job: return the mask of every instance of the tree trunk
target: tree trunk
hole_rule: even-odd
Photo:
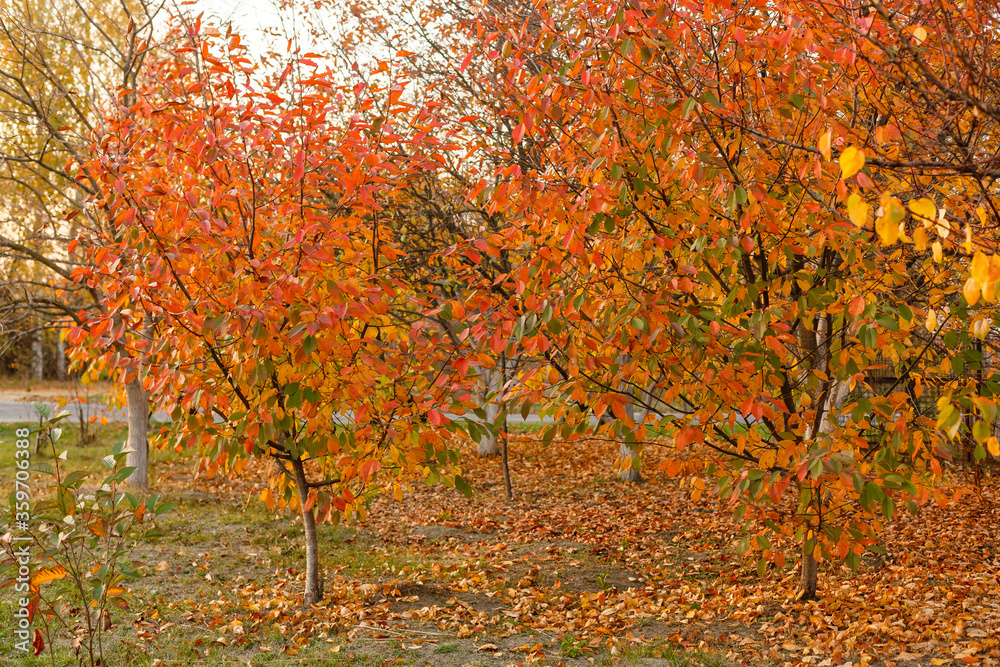
[[[505,428],[502,437],[502,443],[501,450],[503,474],[506,498],[509,501],[513,499],[511,479],[509,470],[508,447],[508,441],[506,432]]]
[[[476,448],[478,456],[494,456],[500,453],[499,448],[499,440],[496,432],[482,434]],[[490,425],[496,429],[496,419],[499,412],[499,407],[496,403],[490,402],[485,406],[487,417],[485,423]]]
[[[306,545],[306,560],[305,589],[303,597],[304,606],[318,603],[322,599],[323,591],[322,580],[320,574],[319,553],[314,508],[306,509],[309,493],[309,487],[302,459],[298,456],[292,460],[295,481],[299,498],[300,510],[303,522]]]
[[[31,379],[39,382],[43,380],[44,376],[43,330],[39,328],[31,334],[31,360],[30,371]]]
[[[135,378],[126,384],[125,390],[128,419],[128,427],[126,465],[135,469],[126,481],[130,485],[145,489],[148,485],[148,440],[147,436],[149,423],[149,394],[142,385],[141,377],[137,374]]]
[[[806,540],[804,544],[802,558],[802,569],[800,581],[800,586],[799,599],[806,600],[813,600],[817,598],[818,566],[812,548],[805,548],[814,546],[808,538],[803,538]]]
[[[619,475],[621,480],[625,482],[639,482],[641,478],[640,471],[641,458],[639,452],[631,447],[636,444],[633,438],[629,437],[626,441],[621,443],[620,448],[621,469]],[[625,406],[626,414],[631,421],[635,422],[635,411],[634,404],[630,402]]]
[[[56,367],[56,377],[58,381],[66,381],[66,356],[65,341],[60,330],[58,337],[57,338]]]
[[[623,466],[620,473],[620,480],[627,482],[636,482],[640,481],[641,477],[639,468],[640,464],[640,455],[629,446],[629,443],[623,442],[620,446],[620,456],[622,461],[621,465]]]
[[[512,487],[509,468],[508,447],[508,425],[506,413],[504,413],[504,417],[502,421],[499,435],[502,439],[501,450],[503,473],[507,501],[513,500]],[[501,354],[500,360],[501,366],[501,370],[499,376],[499,385],[501,389],[505,389],[507,380],[507,371],[506,354]]]
[[[481,456],[494,456],[500,453],[498,436],[495,430],[497,425],[496,421],[500,408],[498,391],[500,387],[499,378],[502,374],[495,369],[486,373],[486,386],[484,390],[484,400],[486,415],[486,423],[494,428],[494,432],[482,434],[477,445],[477,454]],[[497,394],[491,399],[489,394]]]

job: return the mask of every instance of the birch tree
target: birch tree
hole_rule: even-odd
[[[128,109],[135,101],[136,76],[153,44],[153,21],[160,7],[142,0],[110,4],[75,1],[39,2],[32,0],[15,0],[0,6],[0,104],[4,139],[0,146],[0,180],[9,197],[0,213],[4,219],[0,243],[8,269],[30,264],[29,278],[12,271],[4,278],[12,297],[3,307],[11,318],[28,311],[47,322],[46,326],[86,323],[90,316],[106,311],[105,295],[99,288],[75,280],[75,271],[86,262],[86,250],[112,232],[107,210],[86,203],[99,192],[99,184],[87,165],[93,138],[102,132],[101,111],[116,106]],[[137,362],[122,374],[129,424],[127,465],[137,467],[129,482],[143,488],[147,485],[148,399],[138,361],[142,354],[142,341],[130,340],[118,342],[116,352]]]

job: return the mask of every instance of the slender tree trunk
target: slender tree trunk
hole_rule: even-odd
[[[44,363],[43,340],[43,330],[39,327],[31,336],[31,362],[30,369],[31,379],[39,382],[44,379]]]
[[[621,469],[619,475],[621,480],[625,482],[639,482],[641,478],[640,471],[640,466],[641,462],[640,453],[632,448],[635,444],[634,439],[630,437],[620,444]],[[635,421],[635,414],[634,405],[630,402],[626,407],[626,413],[630,420]]]
[[[128,426],[126,465],[135,469],[126,481],[130,485],[140,488],[148,488],[148,455],[149,395],[143,386],[141,378],[137,372],[135,378],[125,386]]]
[[[804,436],[807,441],[823,438],[833,432],[834,428],[831,414],[839,411],[850,393],[848,381],[835,381],[828,388],[826,396],[818,395],[815,400],[818,422],[816,430],[812,424],[807,425]],[[806,600],[817,599],[818,565],[814,554],[815,541],[811,540],[808,531],[803,538],[802,568],[800,582],[799,598]],[[821,368],[830,375],[830,355],[831,351],[829,314],[819,318],[815,335],[815,356],[812,367]],[[814,497],[816,508],[816,531],[823,525],[823,502]],[[818,494],[817,490],[813,489],[811,493]]]
[[[818,571],[818,564],[811,548],[804,548],[813,546],[806,537],[805,540],[802,557],[802,570],[800,580],[800,589],[799,598],[803,600],[813,600],[817,598]]]
[[[627,482],[637,482],[641,480],[640,470],[641,460],[640,453],[635,446],[637,444],[633,438],[629,437],[625,441],[620,443],[619,460],[620,467],[618,473],[620,480]],[[619,386],[619,390],[624,392],[632,399],[625,406],[626,415],[630,421],[635,422],[635,414],[634,395],[626,389],[626,383],[623,379]],[[629,355],[623,354],[618,356],[618,363],[621,365],[628,364]],[[644,409],[643,420],[646,413]]]
[[[506,497],[509,502],[513,497],[511,480],[509,468],[508,453],[508,440],[505,428],[502,438],[501,452],[503,473]]]
[[[640,455],[630,447],[628,443],[623,442],[620,446],[620,453],[623,468],[620,473],[620,480],[627,482],[639,482],[641,478],[639,467],[640,465]]]
[[[57,336],[56,369],[56,377],[58,381],[66,381],[66,356],[65,341],[62,335],[62,331],[58,331],[59,335]]]
[[[507,431],[508,427],[507,418],[505,413],[501,423],[500,436],[502,439],[501,451],[503,472],[506,496],[508,501],[512,500],[513,496],[509,467],[508,448],[508,435]],[[507,371],[506,354],[501,354],[500,361],[501,368],[499,382],[500,387],[502,390],[506,388],[507,376]]]
[[[490,399],[490,393],[496,394],[500,386],[499,379],[502,373],[495,369],[486,373],[486,386],[484,390],[484,403],[486,414],[486,424],[494,428],[494,433],[484,433],[477,444],[477,453],[481,456],[494,456],[500,453],[498,437],[496,431],[496,419],[500,411],[499,394]]]
[[[148,472],[149,450],[148,435],[150,416],[150,396],[142,382],[142,365],[140,360],[134,379],[126,385],[126,405],[128,420],[127,448],[126,465],[135,469],[126,481],[130,485],[144,489],[148,487]],[[144,337],[151,338],[154,333],[154,326],[152,318],[148,312],[144,317]]]
[[[298,495],[306,542],[306,560],[305,589],[302,602],[306,605],[316,604],[322,599],[323,593],[322,579],[320,574],[319,553],[314,508],[306,509],[309,493],[309,487],[302,459],[298,456],[292,460],[292,464]]]

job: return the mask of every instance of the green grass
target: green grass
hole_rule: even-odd
[[[101,460],[110,453],[114,445],[125,440],[127,433],[126,425],[120,423],[98,424],[91,425],[94,437],[89,444],[81,444],[79,425],[69,420],[64,420],[58,424],[62,429],[62,433],[55,447],[57,453],[66,452],[66,458],[60,465],[66,472],[80,470],[100,476],[108,472]],[[31,428],[37,425],[32,423],[0,424],[0,496],[6,496],[13,490],[16,467],[16,430],[23,428]],[[154,449],[149,453],[153,476],[157,462],[180,460],[184,456],[171,449]],[[31,459],[32,463],[52,463],[52,450],[47,446],[35,456],[35,442],[32,434]],[[48,483],[43,477],[34,477],[32,487]]]
[[[439,646],[434,649],[434,654],[447,654],[457,652],[459,649],[457,642],[453,642],[445,644]]]
[[[552,424],[550,423],[508,423],[508,432],[515,434],[539,433]]]
[[[575,635],[567,635],[561,640],[560,649],[562,654],[571,658],[577,658],[586,651],[587,639],[582,639]]]
[[[616,661],[610,661],[604,664],[629,665],[636,665],[647,659],[656,659],[665,660],[673,667],[727,667],[731,664],[724,656],[718,653],[688,650],[665,642],[655,642],[648,644],[634,644],[625,648]]]

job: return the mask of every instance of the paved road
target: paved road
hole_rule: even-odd
[[[78,420],[81,413],[88,419],[93,416],[99,416],[103,414],[111,422],[123,422],[127,420],[127,414],[124,408],[108,410],[102,402],[94,403],[71,403],[62,408],[71,411],[71,420]],[[0,423],[29,422],[35,422],[38,418],[31,402],[6,401],[0,401]],[[541,419],[537,414],[529,414],[526,420],[518,414],[509,415],[509,423],[515,424],[528,423],[532,424],[547,423],[554,421],[550,418]],[[155,413],[152,419],[163,422],[170,420],[166,413]],[[54,414],[58,408],[55,401],[48,400]],[[592,417],[590,421],[596,425],[596,420]]]
[[[0,423],[25,422],[33,422],[37,420],[38,416],[33,407],[32,402],[7,401],[0,401]],[[72,419],[77,420],[81,413],[87,418],[103,414],[111,421],[126,421],[126,414],[125,409],[109,410],[101,403],[71,403],[62,408],[71,411]],[[54,413],[59,409],[55,401],[46,399]]]

